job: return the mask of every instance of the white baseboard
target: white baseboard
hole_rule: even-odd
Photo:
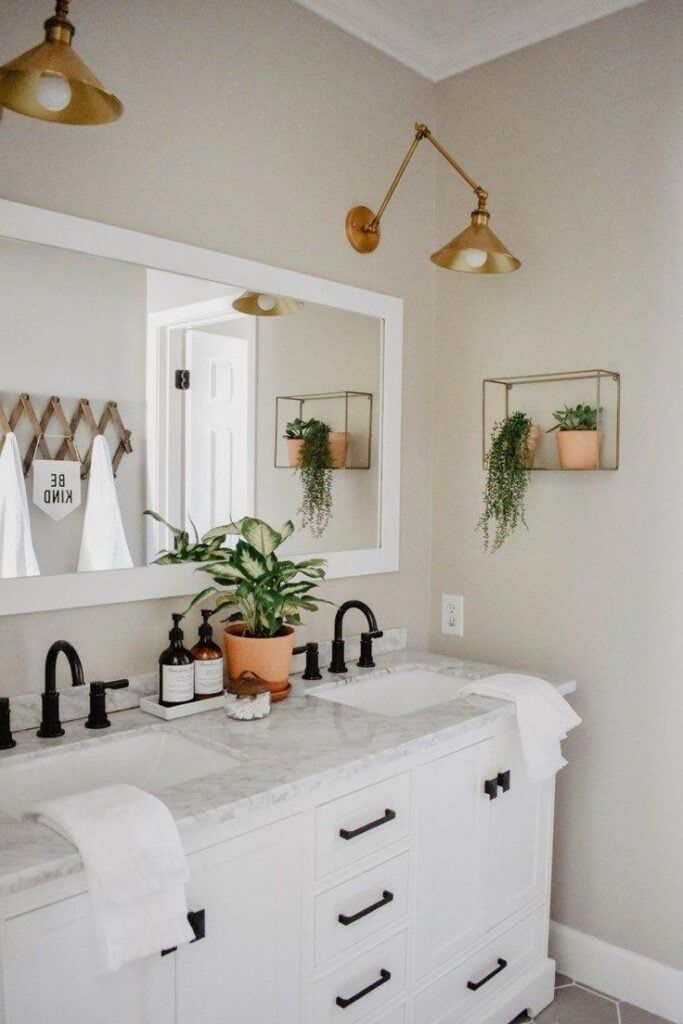
[[[556,961],[559,972],[623,1001],[628,1002],[677,1024],[683,1024],[683,971],[647,958],[556,922],[550,922],[550,954]]]

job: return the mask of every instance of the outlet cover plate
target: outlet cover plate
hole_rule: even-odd
[[[456,595],[442,594],[441,617],[441,633],[447,635],[464,636],[464,597],[461,595]]]

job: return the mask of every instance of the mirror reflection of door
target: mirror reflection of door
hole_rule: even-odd
[[[249,372],[253,364],[253,341],[205,330],[189,330],[185,334],[185,364],[190,373],[190,386],[185,394],[184,499],[186,520],[193,523],[201,535],[216,525],[226,523],[254,513],[253,431],[249,429],[253,419],[254,374]]]

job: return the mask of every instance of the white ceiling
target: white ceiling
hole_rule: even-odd
[[[297,0],[305,7],[386,53],[435,82],[467,69],[629,6],[634,6],[643,0]]]

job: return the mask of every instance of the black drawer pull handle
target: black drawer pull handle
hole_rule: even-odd
[[[372,913],[393,901],[394,897],[393,893],[385,889],[380,900],[358,912],[352,915],[346,915],[342,913],[338,915],[338,920],[342,925],[347,926],[355,922]]]
[[[342,828],[339,830],[339,834],[342,839],[349,840],[391,821],[396,818],[396,811],[387,808],[383,816],[354,830],[349,830]]]
[[[190,944],[204,938],[206,933],[205,928],[205,909],[188,912],[187,919],[194,933],[195,938],[190,940]],[[176,951],[178,947],[172,947],[161,951],[161,957],[165,956]]]
[[[502,958],[498,958],[497,962],[498,966],[491,972],[478,982],[468,981],[467,984],[467,988],[472,991],[476,991],[504,970],[508,966],[508,962]]]
[[[497,778],[497,785],[505,792],[509,791],[511,784],[511,774],[510,770],[506,770],[498,773]]]
[[[489,798],[489,800],[493,800],[497,798],[498,792],[498,777],[484,781],[484,791]]]
[[[391,979],[391,973],[385,969],[381,969],[380,974],[380,978],[365,988],[349,998],[345,998],[340,996],[336,997],[336,1004],[342,1008],[346,1008],[386,983]]]

